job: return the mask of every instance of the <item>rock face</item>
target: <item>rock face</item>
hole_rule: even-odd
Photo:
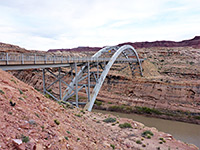
[[[96,113],[86,112],[77,108],[71,109],[68,108],[64,105],[59,104],[51,100],[46,98],[32,87],[20,81],[13,76],[5,72],[0,70],[0,120],[1,124],[0,129],[0,148],[5,150],[10,149],[18,149],[22,150],[29,149],[33,150],[52,149],[87,149],[91,150],[96,149],[151,149],[177,149],[175,148],[193,150],[199,149],[193,145],[186,144],[175,139],[170,135],[162,132],[158,132],[155,128],[151,128],[147,127],[142,124],[129,119],[117,118],[113,116]],[[110,119],[114,123],[108,123]],[[16,104],[11,106],[11,102]]]
[[[9,44],[1,43],[0,41],[0,52],[12,52],[23,53],[30,52],[24,48],[19,47],[19,46]]]
[[[136,76],[132,78],[129,70],[117,71],[113,66],[103,85],[97,98],[98,100],[102,100],[107,105],[111,102],[115,105],[123,105],[123,104],[134,107],[134,106],[147,107],[165,111],[166,110],[171,111],[172,114],[175,111],[180,111],[185,113],[190,112],[193,116],[189,118],[180,117],[179,121],[185,121],[200,124],[200,120],[196,119],[200,114],[200,67],[199,69],[200,61],[200,53],[199,49],[189,48],[191,47],[169,48],[161,47],[157,48],[148,48],[136,49],[142,58],[148,58],[143,64],[144,73],[144,77]],[[12,72],[14,76],[27,83],[42,91],[42,74],[41,70],[31,70],[27,71],[16,71]],[[54,80],[49,75],[47,83],[48,85]],[[58,93],[58,89],[54,86],[52,89],[56,93]],[[173,119],[177,119],[176,115]],[[169,116],[172,120],[173,117]]]

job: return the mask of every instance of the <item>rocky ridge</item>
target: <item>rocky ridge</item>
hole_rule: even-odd
[[[24,48],[22,48],[18,46],[4,43],[0,42],[0,52],[13,52],[22,53],[31,52],[29,51]]]
[[[127,45],[125,44],[131,45],[135,48],[144,48],[161,47],[191,47],[196,49],[200,48],[200,36],[195,36],[193,39],[185,40],[177,42],[173,41],[163,41],[143,42],[129,42],[118,44],[118,46]],[[91,52],[100,50],[102,48],[100,47],[76,47],[78,48],[73,48],[69,49],[65,48],[61,49],[51,49],[47,51],[50,52],[54,52],[58,51],[63,52],[65,51],[70,52],[84,52],[91,51]]]

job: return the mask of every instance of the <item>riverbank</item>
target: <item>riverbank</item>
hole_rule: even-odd
[[[136,121],[143,123],[145,126],[154,127],[160,131],[171,134],[175,139],[183,141],[187,143],[192,143],[199,147],[200,149],[200,142],[199,144],[200,136],[200,126],[195,124],[187,123],[176,121],[166,120],[157,118],[147,117],[141,115],[135,114],[127,114],[123,113],[99,110],[94,109],[93,112],[96,112],[105,114],[109,114],[117,116],[124,118],[128,118],[133,120]]]
[[[137,114],[149,117],[159,118],[164,119],[178,121],[190,123],[196,124],[200,125],[200,113],[195,113],[187,111],[175,110],[177,111],[158,109],[147,107],[134,106],[122,105],[115,105],[110,102],[107,103],[103,101],[98,100],[95,102],[94,109],[105,110],[109,111],[120,112],[130,114],[130,113]]]

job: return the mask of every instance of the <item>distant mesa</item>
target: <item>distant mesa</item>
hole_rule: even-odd
[[[200,36],[195,36],[193,39],[180,41],[181,42],[169,41],[162,41],[146,42],[139,42],[131,43],[131,42],[119,44],[119,46],[126,44],[132,45],[133,47],[138,48],[144,48],[159,47],[185,47],[200,48]]]
[[[69,51],[74,52],[88,51],[97,51],[101,49],[101,47],[90,47],[86,46],[88,47],[80,46],[79,47],[70,49],[63,49],[65,48],[61,49],[52,49],[48,50],[48,52],[52,52],[61,51],[61,52],[66,51],[71,52]]]
[[[143,48],[160,47],[190,47],[198,49],[200,49],[200,36],[195,36],[193,39],[185,40],[177,42],[173,41],[168,41],[162,40],[164,41],[159,41],[147,42],[149,41],[141,42],[129,42],[118,44],[118,46],[121,46],[127,44],[131,45],[135,48]],[[67,48],[57,49],[49,49],[48,52],[58,52],[56,51],[65,52],[83,52],[83,51],[87,52],[91,52],[100,50],[103,47],[94,47],[84,46],[80,46],[76,48],[70,48],[72,49]],[[8,44],[0,42],[0,52],[13,52],[22,53],[26,53],[30,52],[30,51],[15,45]],[[36,52],[38,51],[33,51],[32,49],[32,52]],[[43,51],[43,53],[47,53],[45,52]]]
[[[118,44],[118,46],[121,46],[126,44],[131,45],[135,48],[143,48],[160,47],[189,47],[196,48],[196,49],[200,48],[200,36],[195,36],[193,39],[185,40],[178,42],[172,41],[168,41],[162,40],[164,41],[159,41],[147,42],[149,41],[141,42],[129,42]],[[101,49],[101,47],[84,47],[80,46],[80,47],[69,49],[65,48],[61,49],[51,49],[47,51],[50,52],[54,52],[59,51],[63,52],[66,51],[70,52],[70,51],[74,52],[89,51],[97,51]]]

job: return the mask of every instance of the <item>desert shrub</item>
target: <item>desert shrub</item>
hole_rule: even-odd
[[[129,113],[133,112],[133,108],[129,106],[122,105],[118,106],[116,105],[112,105],[114,106],[110,106],[108,109],[108,110],[113,111],[124,112]]]
[[[40,118],[39,114],[35,113],[35,115],[39,118]]]
[[[96,99],[95,103],[97,106],[101,106],[102,104],[102,102],[97,100]]]
[[[41,91],[37,88],[34,89],[37,90],[39,92]]]
[[[69,134],[71,134],[71,132],[69,131],[65,131]]]
[[[8,112],[9,115],[12,115],[12,112]]]
[[[82,112],[84,115],[85,113],[85,111],[83,110],[79,111]]]
[[[19,97],[18,99],[24,101],[23,98]]]
[[[164,140],[164,138],[159,138],[159,140]]]
[[[18,83],[13,79],[10,80],[16,84]]]
[[[144,145],[143,143],[142,147],[146,147],[145,143]]]
[[[48,98],[52,97],[48,94],[45,94],[46,99],[47,98]]]
[[[19,89],[18,89],[20,94],[23,94],[23,92]]]
[[[58,125],[61,123],[56,119],[55,118],[54,122],[57,126]]]
[[[22,142],[26,143],[29,142],[29,137],[27,136],[22,135],[21,137],[22,141]]]
[[[103,122],[110,123],[112,123],[116,121],[116,118],[112,118],[110,117],[108,118],[103,120]]]
[[[109,109],[111,111],[123,111],[124,110],[124,106],[120,106],[114,105],[115,106],[110,106]]]
[[[195,119],[199,119],[200,121],[200,116],[194,116]]]
[[[80,117],[82,116],[79,114],[75,114],[75,116]]]
[[[161,115],[162,113],[160,111],[153,108],[143,107],[135,106],[136,111],[139,113],[153,114]]]
[[[111,149],[115,149],[115,145],[111,144],[109,145],[113,148]]]
[[[147,130],[145,131],[141,134],[141,136],[149,138],[149,135],[151,139],[151,136],[155,135],[149,130]]]
[[[195,63],[193,62],[189,62],[190,65],[193,65]]]
[[[0,90],[1,95],[2,94],[5,94],[3,90]]]
[[[141,144],[143,143],[139,140],[137,140],[136,142],[137,144]]]
[[[119,124],[119,127],[122,128],[132,128],[131,124],[129,123],[125,123],[123,124]]]

